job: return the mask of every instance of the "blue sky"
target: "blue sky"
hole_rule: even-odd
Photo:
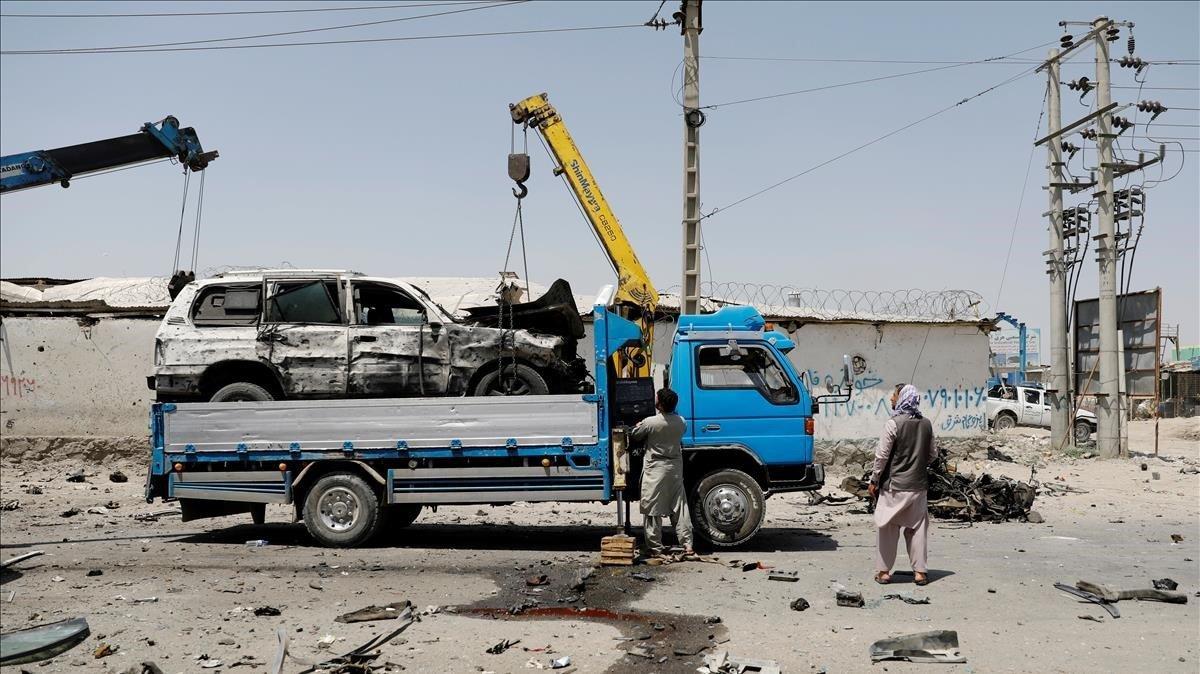
[[[640,29],[372,44],[197,52],[0,57],[0,150],[6,154],[120,136],[171,113],[197,130],[205,146],[222,154],[208,171],[198,268],[260,264],[351,268],[379,275],[493,275],[502,267],[514,205],[505,168],[511,129],[506,105],[533,93],[549,91],[659,288],[676,286],[680,278],[682,126],[671,85],[683,49],[678,30]],[[1000,301],[996,302],[1045,86],[1044,77],[1031,75],[706,220],[707,279],[855,290],[968,288],[1034,326],[1048,327],[1048,291],[1041,252],[1047,248],[1044,151],[1035,153]],[[704,3],[703,55],[965,61],[1003,55],[1057,40],[1059,19],[1088,20],[1101,13],[1136,22],[1137,53],[1149,60],[1200,58],[1199,3],[722,3]],[[702,134],[703,211],[727,204],[1021,72],[1025,65],[984,64],[710,110]],[[165,275],[171,271],[182,189],[179,167],[161,164],[6,196],[0,202],[0,264],[3,276]],[[5,50],[174,42],[338,25],[456,9],[454,7],[207,17],[0,20],[0,42]],[[1198,343],[1200,208],[1197,193],[1199,153],[1190,151],[1176,179],[1153,190],[1132,287],[1163,286],[1166,322],[1180,324],[1185,343]],[[524,209],[532,278],[546,283],[562,275],[585,295],[612,280],[612,272],[540,147],[532,138],[533,175]],[[306,36],[338,39],[639,23],[653,15],[657,1],[541,2]],[[702,105],[934,67],[930,65],[704,59],[701,69]],[[335,3],[2,3],[3,12],[145,12],[330,6]],[[1146,86],[1196,88],[1200,67],[1152,66]],[[1198,138],[1200,112],[1174,109],[1155,123],[1172,123],[1170,136]],[[1177,107],[1200,108],[1196,90],[1147,90],[1141,95]],[[1064,79],[1095,75],[1089,51],[1065,67]],[[1086,103],[1064,88],[1063,121],[1087,114]],[[1078,297],[1095,296],[1095,256],[1088,254]],[[1131,71],[1113,68],[1114,85],[1133,85]],[[1118,88],[1113,100],[1133,103],[1137,91]],[[1177,152],[1166,163],[1167,176],[1181,168]]]

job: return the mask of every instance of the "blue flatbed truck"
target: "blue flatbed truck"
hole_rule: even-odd
[[[606,288],[593,307],[595,386],[593,394],[569,395],[211,403],[154,403],[150,416],[152,447],[145,497],[180,501],[184,521],[247,512],[261,523],[268,503],[290,504],[311,535],[324,546],[351,547],[365,542],[378,531],[410,525],[427,506],[549,501],[606,502],[628,502],[637,498],[639,460],[628,446],[627,429],[653,411],[653,383],[647,379],[624,380],[615,378],[611,355],[641,343],[641,327],[611,311],[613,289]],[[732,547],[752,539],[765,520],[765,498],[777,493],[820,489],[824,482],[823,466],[813,463],[813,416],[825,397],[815,402],[785,355],[795,346],[785,334],[772,330],[752,307],[728,307],[711,314],[680,316],[673,340],[668,382],[679,395],[678,413],[687,421],[684,470],[697,535],[717,547]]]

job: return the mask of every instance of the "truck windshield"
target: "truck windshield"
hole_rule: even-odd
[[[767,350],[758,346],[747,346],[736,349],[726,346],[701,346],[698,355],[698,386],[707,389],[754,389],[773,404],[795,404],[799,399],[798,392],[774,356]]]

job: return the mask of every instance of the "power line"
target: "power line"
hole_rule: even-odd
[[[1052,41],[1006,55],[965,62],[925,69],[876,77],[860,80],[774,94],[731,101],[709,105],[702,107],[712,109],[747,103],[768,100],[861,84],[886,80],[978,64],[1000,61],[1055,43]]]
[[[181,52],[311,46],[378,43],[483,37],[594,31],[636,28],[645,28],[644,24],[618,24],[612,25],[570,27],[467,33],[355,39],[260,44],[138,49],[112,49],[100,51],[69,51],[45,50],[0,51],[0,55],[94,55],[101,54]]]
[[[1158,87],[1146,86],[1146,87],[1127,85],[1113,85],[1109,88],[1116,89],[1159,90],[1194,91],[1200,90],[1200,87],[1180,87],[1166,86]]]
[[[886,59],[834,58],[791,58],[724,56],[702,56],[701,59],[712,60],[783,62],[824,63],[890,64],[917,65],[938,65],[942,64],[959,65],[966,65],[983,61],[945,60],[908,60]],[[1041,61],[1030,60],[1009,60],[1004,63],[1041,63]]]
[[[0,13],[0,17],[13,18],[129,18],[178,17],[250,15],[335,12],[350,11],[399,9],[453,5],[482,4],[477,1],[460,1],[361,6],[259,10],[197,12],[121,13],[106,14],[98,13],[51,14],[47,13]]]
[[[96,47],[32,50],[17,51],[12,53],[86,53],[148,49],[163,47],[171,47],[276,37],[372,26],[449,15],[521,4],[532,0],[514,0],[514,1],[418,15],[357,23],[280,32],[177,42],[126,45],[110,47]]]
[[[1036,141],[1040,133],[1041,125],[1046,109],[1046,102],[1050,89],[1048,84],[1043,99],[1033,139],[1035,143],[1031,149],[1017,207],[1010,234],[1010,238],[994,306],[999,308],[1010,260],[1018,224],[1027,188],[1035,154],[1037,148]]]
[[[866,142],[809,168],[739,199],[723,207],[715,208],[707,214],[701,218],[706,219],[720,212],[734,207],[814,171],[929,120],[941,115],[953,109],[980,97],[994,90],[1031,74],[1035,71],[1036,66],[1027,69],[971,96],[965,98],[951,105],[947,106],[874,139]]]

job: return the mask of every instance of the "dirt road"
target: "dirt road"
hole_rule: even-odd
[[[0,501],[20,504],[0,519],[0,545],[5,559],[35,549],[47,554],[17,564],[0,579],[0,617],[5,631],[86,614],[93,632],[88,641],[31,672],[118,671],[147,660],[171,672],[267,671],[280,625],[288,631],[292,653],[305,661],[323,661],[392,629],[396,621],[339,624],[334,617],[367,606],[409,600],[425,616],[382,649],[380,660],[414,672],[527,672],[567,655],[575,672],[694,672],[711,649],[778,661],[784,672],[913,671],[928,666],[892,662],[871,667],[866,648],[879,638],[936,629],[957,629],[967,664],[939,666],[938,672],[1197,671],[1200,586],[1200,476],[1183,470],[1200,465],[1200,420],[1171,420],[1160,433],[1160,459],[1142,455],[1152,451],[1152,422],[1134,423],[1131,459],[1105,461],[1049,455],[1044,432],[1020,430],[997,440],[1018,463],[960,459],[959,470],[1029,478],[1032,464],[1038,479],[1084,490],[1055,498],[1040,492],[1035,506],[1046,522],[963,525],[936,521],[930,551],[932,583],[918,589],[903,575],[887,588],[871,582],[874,527],[859,505],[809,506],[804,494],[781,495],[768,500],[768,523],[747,549],[716,553],[717,563],[690,562],[665,566],[597,570],[581,590],[571,586],[597,558],[598,539],[612,531],[614,508],[597,504],[444,508],[371,548],[345,551],[316,548],[285,508],[271,509],[266,526],[252,526],[247,516],[182,524],[176,516],[143,523],[135,517],[165,508],[141,500],[141,464],[3,464]],[[1122,601],[1118,620],[1051,587],[1084,579],[1126,588],[1145,587],[1168,576],[1190,595],[1186,605]],[[799,572],[798,583],[771,581],[764,570],[743,572],[735,559]],[[866,608],[837,607],[832,586],[839,584],[864,593]],[[891,592],[930,598],[928,606],[881,598]],[[505,639],[520,641],[498,655],[485,650]],[[115,646],[115,653],[98,659],[92,654],[101,643]],[[82,467],[88,482],[67,482],[64,476]],[[115,468],[131,476],[128,483],[109,482]],[[801,613],[788,608],[801,596],[812,606]],[[543,574],[549,584],[529,587],[527,579]],[[254,615],[263,606],[279,609],[279,616]],[[267,539],[266,547],[246,548],[251,539]],[[293,659],[284,671],[305,669]]]

